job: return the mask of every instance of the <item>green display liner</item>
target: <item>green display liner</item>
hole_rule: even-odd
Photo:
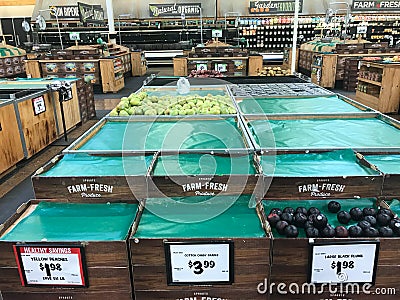
[[[355,154],[352,150],[339,150],[335,151],[316,153],[294,154],[285,154],[275,155],[276,163],[273,175],[275,176],[288,177],[318,177],[341,176],[360,176],[379,175],[379,172],[363,166],[359,164]],[[269,170],[271,166],[268,160],[266,162],[261,158],[261,165],[264,170]],[[270,174],[264,172],[265,175],[272,175]]]
[[[139,223],[138,229],[133,238],[190,238],[259,238],[265,236],[255,209],[249,207],[250,196],[240,196],[236,201],[229,209],[213,218],[202,222],[194,223],[180,223],[169,221],[157,216],[150,211],[146,209],[143,214]],[[173,208],[174,216],[169,215],[168,218],[174,217],[178,219],[190,220],[192,214],[198,218],[199,210],[197,209],[191,210],[189,214],[187,208],[183,209],[178,202],[185,201],[183,202],[191,201],[191,203],[196,203],[208,200],[208,197],[189,197],[185,199],[174,198],[177,202],[174,204],[169,203],[169,209]],[[205,219],[215,214],[215,201],[226,201],[226,198],[221,196],[211,199],[212,203],[204,204],[204,207],[208,206],[206,212],[203,211]],[[160,199],[159,205],[167,205]]]
[[[374,118],[368,118],[366,119],[312,119],[290,120],[269,120],[267,125],[266,120],[252,120],[248,122],[256,142],[261,148],[267,147],[264,140],[268,143],[272,131],[275,137],[276,149],[294,149],[298,148],[317,149],[333,147],[350,148],[354,148],[375,147],[379,148],[388,147],[400,147],[400,130],[389,124]]]
[[[240,175],[255,175],[256,171],[254,167],[252,156],[247,155],[235,157],[223,156],[204,154],[182,154],[178,155],[165,155],[158,157],[153,173],[154,176],[172,176],[185,175],[189,176],[194,175],[233,175],[231,174]]]
[[[378,169],[382,172],[386,174],[400,174],[400,155],[367,155],[369,156],[364,156],[365,159],[372,164],[378,167]]]
[[[328,219],[328,223],[334,227],[339,226],[343,226],[347,228],[358,223],[357,221],[350,220],[349,224],[341,224],[337,219],[337,214],[329,212],[328,208],[328,204],[332,199],[328,200],[289,200],[277,201],[267,200],[263,201],[263,203],[266,215],[268,216],[272,208],[279,208],[283,210],[286,207],[291,207],[295,209],[298,207],[304,207],[308,210],[309,208],[314,207],[318,208]],[[341,204],[341,211],[344,210],[348,212],[354,207],[358,207],[362,209],[365,207],[376,207],[375,203],[377,199],[371,198],[364,198],[360,199],[333,199]],[[281,235],[277,232],[275,228],[272,228],[272,233],[275,238],[286,238],[285,236]],[[306,236],[304,228],[298,228],[299,234],[298,238],[305,238]]]
[[[154,156],[127,156],[123,157],[119,156],[94,156],[78,153],[80,154],[65,154],[62,159],[55,164],[51,169],[39,175],[41,177],[61,177],[84,176],[122,176],[126,175],[130,176],[141,175],[146,175],[149,166]]]
[[[324,97],[296,98],[265,98],[244,100],[238,103],[239,106],[243,114],[276,114],[299,113],[308,113],[312,114],[319,113],[348,113],[361,112],[361,110],[336,96],[328,96]]]
[[[161,149],[166,150],[191,149],[242,149],[246,147],[241,134],[233,117],[226,119],[204,120],[157,121],[149,122],[138,121],[132,122],[115,122],[109,121],[90,139],[77,150],[157,150]]]
[[[57,203],[41,201],[31,214],[22,220],[9,232],[0,238],[3,241],[13,241],[36,242],[45,240],[49,242],[88,241],[121,241],[127,238],[137,210],[137,204],[125,204],[121,203],[105,204]]]

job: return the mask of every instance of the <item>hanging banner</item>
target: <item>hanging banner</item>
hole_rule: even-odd
[[[400,0],[373,0],[367,1],[353,0],[352,5],[352,10],[355,11],[400,11]]]
[[[149,4],[150,17],[181,17],[181,15],[190,16],[200,16],[201,10],[201,3],[172,3],[170,4]]]
[[[273,0],[269,1],[250,1],[249,6],[249,13],[252,14],[271,14],[290,13],[294,13],[295,11],[295,0]],[[303,0],[299,0],[299,13],[301,13],[303,8]]]
[[[78,19],[79,17],[79,13],[78,6],[74,5],[75,6],[49,6],[49,9],[53,10],[56,12],[51,11],[50,13],[50,17],[53,19],[57,18],[56,17],[56,13],[59,19]]]
[[[79,2],[77,2],[79,11],[79,17],[82,23],[86,26],[86,24],[104,24],[104,10],[100,7],[102,6],[94,5],[90,5]]]

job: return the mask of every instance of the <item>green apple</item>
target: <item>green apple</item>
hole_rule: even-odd
[[[221,112],[219,108],[213,107],[210,109],[210,113],[214,115],[218,115],[217,114],[219,115]]]
[[[110,114],[108,115],[112,117],[118,116],[118,112],[116,108],[112,109],[114,110],[111,110]]]
[[[141,107],[137,107],[135,110],[135,115],[143,115],[144,113],[143,109]]]
[[[122,110],[119,112],[119,116],[129,116],[129,114],[126,110]]]
[[[179,110],[173,109],[171,110],[170,111],[170,115],[173,116],[177,116],[179,114],[178,111]]]
[[[130,101],[130,105],[132,106],[136,106],[140,105],[141,101],[139,98],[135,97],[136,98],[132,98]]]
[[[132,107],[127,110],[127,111],[129,115],[134,115],[135,113],[135,109],[136,108]]]

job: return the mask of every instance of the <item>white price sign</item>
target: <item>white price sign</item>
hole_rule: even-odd
[[[165,243],[167,274],[167,278],[168,284],[174,285],[175,284],[229,284],[233,283],[233,244],[230,242],[221,242],[200,243]]]
[[[207,64],[199,63],[197,65],[197,71],[202,70],[207,70]]]
[[[35,245],[36,246],[23,245],[14,245],[14,250],[21,280],[23,286],[61,286],[82,287],[87,286],[86,268],[84,266],[84,256],[82,247],[47,246]]]
[[[37,115],[46,111],[46,108],[44,98],[43,96],[38,96],[40,97],[34,98],[32,99],[32,103],[34,111],[34,114]]]
[[[313,283],[373,283],[375,279],[375,274],[379,249],[379,241],[368,242],[343,243],[327,244],[319,244],[311,245],[310,282]]]
[[[223,72],[227,72],[227,64],[223,64],[223,63],[221,64],[215,64],[215,71],[218,71],[222,73]]]

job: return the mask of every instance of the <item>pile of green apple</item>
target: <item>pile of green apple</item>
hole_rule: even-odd
[[[110,112],[109,116],[152,115],[168,115],[172,116],[185,115],[208,114],[216,115],[223,114],[235,114],[236,110],[229,95],[213,95],[209,94],[205,96],[194,95],[176,96],[165,95],[161,96],[150,96],[145,92],[141,92],[136,94],[134,93],[127,97],[122,97],[118,105]]]

